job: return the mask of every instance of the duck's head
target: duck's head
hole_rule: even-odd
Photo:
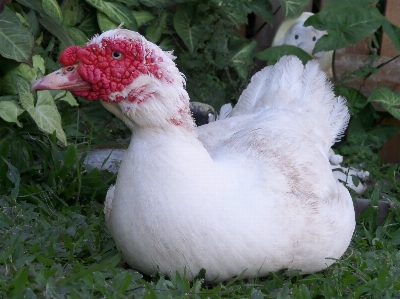
[[[163,126],[167,122],[177,126],[185,123],[189,126],[193,126],[191,117],[187,118],[189,111],[188,96],[184,88],[185,80],[173,61],[175,57],[169,52],[164,52],[156,45],[148,41],[138,33],[124,29],[115,29],[93,37],[84,47],[74,46],[67,47],[60,55],[60,62],[64,67],[38,80],[32,84],[32,90],[46,90],[59,89],[71,91],[74,95],[91,100],[100,100],[106,108],[122,119],[131,127],[136,125],[143,126]]]

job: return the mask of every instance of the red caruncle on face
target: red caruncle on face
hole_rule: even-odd
[[[142,74],[152,75],[159,79],[162,79],[162,72],[159,70],[158,63],[162,61],[161,57],[155,55],[154,50],[145,50],[139,41],[133,40],[107,38],[103,38],[100,45],[96,43],[90,44],[82,48],[75,46],[69,47],[64,50],[60,57],[60,62],[65,66],[69,66],[78,63],[78,71],[83,80],[92,85],[90,90],[71,91],[77,96],[81,96],[89,100],[101,99],[99,100],[110,101],[108,95],[114,92],[120,92]],[[124,98],[120,96],[114,101],[119,101]]]

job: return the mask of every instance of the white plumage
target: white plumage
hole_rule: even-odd
[[[103,102],[104,106],[123,120],[132,130],[133,136],[118,173],[117,184],[108,191],[105,209],[106,223],[125,261],[132,267],[150,276],[158,272],[169,274],[178,271],[192,279],[202,268],[206,269],[206,280],[216,282],[227,280],[243,273],[243,278],[267,275],[271,271],[288,268],[308,273],[319,271],[329,266],[345,252],[350,242],[355,224],[352,200],[346,188],[333,177],[327,153],[347,124],[348,112],[344,100],[335,98],[316,61],[309,62],[305,68],[296,57],[284,57],[273,67],[267,67],[255,75],[229,117],[195,128],[189,109],[189,100],[181,76],[170,55],[163,52],[155,45],[145,40],[139,34],[126,30],[119,29],[107,33],[108,37],[124,38],[143,43],[143,48],[160,58],[159,70],[163,75],[161,80],[150,74],[142,74],[120,93],[128,95],[140,91],[135,101]],[[46,86],[45,81],[41,81],[34,86]],[[101,40],[99,35],[94,42]]]
[[[333,178],[328,158],[329,149],[347,124],[348,112],[343,100],[334,98],[331,88],[314,60],[304,67],[296,57],[285,57],[274,67],[266,68],[256,75],[229,118],[198,127],[197,132],[174,124],[162,127],[135,126],[132,141],[119,171],[110,213],[108,213],[110,230],[125,260],[133,267],[147,274],[153,274],[159,271],[168,274],[178,271],[192,277],[205,268],[207,281],[220,281],[230,279],[244,271],[244,277],[261,276],[284,268],[299,269],[307,273],[324,269],[342,255],[349,244],[355,225],[352,201],[348,191]],[[160,90],[154,98],[152,105],[168,101],[164,97],[164,91]],[[135,119],[135,115],[116,114],[121,117]]]

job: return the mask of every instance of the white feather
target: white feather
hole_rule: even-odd
[[[329,117],[329,122],[331,129],[332,145],[336,142],[340,141],[340,139],[343,135],[348,125],[349,119],[350,121],[350,116],[346,102],[346,101],[343,97],[335,98],[335,101]]]
[[[350,242],[355,224],[352,200],[348,192],[333,176],[327,155],[326,144],[331,142],[331,126],[337,134],[343,130],[343,123],[339,127],[336,120],[347,113],[342,101],[335,105],[335,114],[318,113],[319,106],[326,107],[328,101],[333,106],[334,99],[324,94],[331,92],[312,63],[305,68],[296,57],[285,57],[273,67],[267,68],[255,76],[229,117],[195,129],[190,117],[188,96],[183,87],[182,77],[169,56],[142,38],[119,29],[95,38],[92,42],[98,42],[104,36],[117,36],[140,40],[146,50],[153,51],[164,58],[158,69],[170,80],[160,80],[148,75],[138,78],[122,92],[128,94],[142,89],[146,98],[140,103],[126,101],[105,103],[105,107],[125,121],[133,131],[133,137],[120,168],[115,186],[107,195],[106,210],[107,225],[124,260],[134,268],[148,275],[160,272],[168,275],[177,271],[192,279],[202,268],[206,268],[206,281],[217,282],[230,279],[244,272],[243,278],[267,275],[272,271],[295,269],[305,273],[320,271],[342,256]],[[317,84],[312,86],[313,77]]]

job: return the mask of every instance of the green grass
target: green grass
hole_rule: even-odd
[[[3,198],[0,214],[0,228],[2,240],[0,250],[0,298],[130,298],[134,297],[155,298],[171,298],[176,297],[199,298],[356,298],[400,298],[400,254],[398,247],[400,240],[400,232],[397,225],[391,224],[392,217],[374,231],[368,227],[368,221],[358,224],[350,247],[342,259],[323,272],[310,275],[300,275],[283,271],[262,278],[243,281],[239,280],[213,286],[204,285],[201,278],[191,284],[181,276],[146,278],[123,263],[105,227],[101,203],[95,202],[55,208],[51,202],[56,199],[46,192],[39,195],[46,209],[22,199]]]

